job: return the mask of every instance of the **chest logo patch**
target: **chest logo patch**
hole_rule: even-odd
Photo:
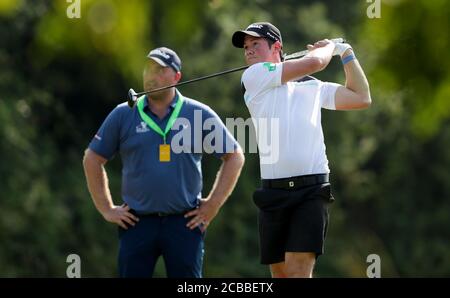
[[[263,63],[263,67],[266,67],[269,72],[274,71],[276,68],[276,64],[268,62],[264,62],[266,63]]]
[[[136,133],[144,133],[150,131],[149,127],[147,125],[143,120],[137,127],[136,125]]]

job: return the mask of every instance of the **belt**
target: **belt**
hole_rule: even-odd
[[[286,178],[276,179],[262,179],[262,184],[263,188],[288,189],[286,190],[296,189],[307,186],[321,184],[329,182],[329,174],[315,174],[311,175],[306,175]]]
[[[148,213],[138,214],[138,216],[149,216],[160,217],[164,217],[172,215],[180,215],[182,214],[166,213],[160,212],[157,212],[153,213]]]
[[[162,217],[178,215],[183,215],[190,211],[190,210],[187,210],[183,212],[175,213],[154,212],[147,213],[143,213],[139,212],[139,213],[132,209],[131,208],[129,212],[136,216],[149,217]],[[190,209],[192,210],[194,209]]]

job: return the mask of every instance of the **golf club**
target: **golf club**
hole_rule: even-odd
[[[137,99],[138,98],[143,95],[160,91],[175,87],[181,86],[187,84],[199,81],[230,73],[235,72],[246,69],[250,66],[246,65],[248,66],[244,66],[224,71],[205,76],[193,79],[175,84],[163,87],[157,88],[152,90],[140,92],[136,92],[131,88],[129,89],[128,94],[128,104],[131,109],[134,106]],[[301,51],[297,52],[284,56],[284,61],[299,58],[306,55],[310,51],[306,50]],[[336,38],[331,40],[332,42],[337,43],[344,43],[347,41],[343,38]]]

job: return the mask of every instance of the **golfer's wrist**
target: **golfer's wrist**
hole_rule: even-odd
[[[354,53],[351,49],[349,49],[342,55],[341,60],[341,61],[343,65],[344,66],[350,62],[356,60],[356,57]]]
[[[340,56],[342,58],[343,55],[350,49],[351,49],[351,45],[346,43],[335,43],[335,47],[333,52],[333,56]]]
[[[341,56],[341,59],[343,59],[347,57],[348,56],[353,54],[354,55],[353,49],[352,48],[348,48]]]

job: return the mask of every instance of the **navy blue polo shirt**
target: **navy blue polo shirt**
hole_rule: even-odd
[[[159,162],[159,145],[163,143],[163,137],[150,128],[141,118],[137,107],[130,109],[126,103],[119,104],[107,117],[89,145],[90,149],[110,161],[116,154],[120,153],[122,164],[122,198],[130,207],[140,213],[162,212],[167,213],[180,213],[196,207],[201,196],[202,186],[202,178],[201,161],[203,153],[208,153],[220,158],[223,154],[233,152],[239,145],[218,116],[210,107],[195,100],[183,96],[184,102],[177,119],[167,135],[166,143],[171,145],[171,162]],[[167,123],[181,94],[177,91],[167,114],[163,119],[159,119],[149,108],[147,98],[145,98],[144,112],[154,120],[164,132]]]

